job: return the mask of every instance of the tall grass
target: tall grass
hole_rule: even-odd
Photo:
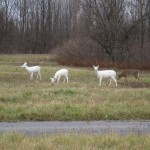
[[[48,62],[47,60],[42,62],[41,60],[45,60],[44,57],[49,58],[52,56],[44,55],[22,55],[14,56],[10,56],[0,57],[0,61],[3,57],[3,62],[0,66],[0,121],[9,121],[32,120],[84,120],[117,119],[150,119],[150,91],[148,87],[150,87],[150,76],[148,71],[142,71],[141,74],[142,81],[135,81],[134,78],[129,78],[129,82],[125,84],[124,80],[120,80],[118,84],[119,85],[116,89],[114,82],[111,87],[108,87],[108,80],[104,80],[102,83],[102,87],[98,87],[98,80],[93,69],[91,68],[78,68],[63,66],[56,65],[56,62],[51,63],[51,58]],[[28,62],[32,61],[33,57],[41,65],[42,81],[29,81],[29,77],[27,73],[24,69],[19,66],[26,58]],[[53,76],[57,69],[67,67],[69,71],[69,84],[65,84],[61,82],[58,86],[56,83],[53,87],[51,84],[49,78]],[[132,88],[132,83],[135,87],[137,86],[139,88]],[[14,62],[18,62],[18,65],[14,64]],[[9,64],[7,61],[9,57]]]

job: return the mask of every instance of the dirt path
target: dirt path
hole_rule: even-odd
[[[150,134],[150,120],[146,121],[93,121],[89,122],[83,121],[63,122],[58,121],[54,121],[34,122],[18,122],[12,123],[4,122],[0,122],[0,134],[8,132],[17,132],[29,135],[49,134],[64,133],[71,133],[69,132],[78,133],[88,133],[92,134],[92,133],[96,134],[100,134],[112,132],[122,135],[125,135],[130,133],[145,134]]]

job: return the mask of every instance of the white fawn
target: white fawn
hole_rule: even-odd
[[[68,70],[66,69],[60,69],[62,70],[58,70],[55,74],[53,78],[49,78],[51,79],[52,86],[56,80],[57,81],[57,85],[58,84],[61,77],[64,77],[64,83],[66,81],[68,84]]]
[[[117,87],[116,73],[114,70],[106,70],[98,71],[99,65],[98,66],[94,66],[93,64],[93,67],[96,72],[96,74],[99,79],[99,86],[101,86],[102,79],[105,78],[109,78],[110,79],[109,86],[111,85],[111,81],[112,79],[115,83]]]
[[[30,80],[33,80],[33,77],[34,73],[37,74],[37,78],[36,78],[37,80],[39,75],[40,79],[41,81],[41,78],[40,67],[38,66],[33,66],[31,67],[27,66],[27,62],[25,62],[21,67],[25,68],[30,75]]]

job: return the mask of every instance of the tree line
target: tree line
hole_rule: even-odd
[[[13,53],[48,53],[56,49],[57,53],[65,58],[81,57],[82,58],[93,58],[108,59],[119,62],[132,61],[145,62],[150,60],[150,49],[149,51],[150,43],[150,0],[0,0],[0,53],[6,54]]]

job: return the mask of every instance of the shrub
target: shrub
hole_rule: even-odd
[[[103,68],[109,68],[128,69],[136,68],[139,69],[150,69],[150,63],[146,61],[141,63],[140,61],[127,60],[123,62],[113,62],[106,53],[102,47],[97,43],[90,38],[86,37],[86,38],[79,37],[79,38],[72,39],[64,42],[61,47],[56,48],[53,52],[54,53],[56,57],[55,59],[58,63],[62,65],[77,66],[89,67],[93,66],[93,64],[97,65],[98,64]]]
[[[103,51],[98,44],[93,41],[89,38],[75,38],[77,39],[72,39],[64,42],[62,46],[54,50],[56,51],[52,51],[56,54],[56,59],[58,63],[67,65],[82,66],[89,66],[95,64],[100,60],[103,59]]]

